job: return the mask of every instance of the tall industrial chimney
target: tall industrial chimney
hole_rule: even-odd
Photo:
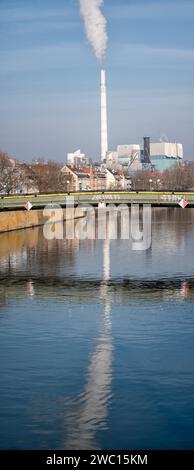
[[[106,157],[106,154],[108,150],[108,139],[107,120],[107,103],[106,84],[106,74],[105,70],[101,70],[101,160],[104,161]]]
[[[150,137],[144,137],[144,163],[150,164],[151,163],[150,156]]]

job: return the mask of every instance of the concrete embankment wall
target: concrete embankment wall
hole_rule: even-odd
[[[48,215],[46,218],[43,214],[43,210],[36,210],[26,211],[22,210],[14,211],[10,211],[0,212],[0,233],[16,230],[34,227],[43,225],[48,219]],[[75,212],[71,211],[66,218],[66,209],[63,209],[63,217],[65,221],[67,217],[68,218],[74,218],[74,213]],[[60,218],[57,220],[61,220]]]

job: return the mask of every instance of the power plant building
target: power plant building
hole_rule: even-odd
[[[172,167],[181,163],[183,159],[183,148],[182,144],[178,143],[162,142],[158,143],[150,143],[150,156],[151,164],[154,170],[160,172],[171,169]]]
[[[89,165],[89,158],[83,153],[81,153],[81,150],[78,150],[73,153],[68,153],[67,156],[67,164],[72,167],[78,168],[80,167],[84,167]]]
[[[183,148],[182,144],[178,143],[163,142],[155,143],[150,143],[150,137],[144,137],[143,152],[139,144],[118,145],[117,151],[108,151],[108,129],[107,106],[106,72],[105,70],[101,70],[100,90],[101,102],[101,162],[105,164],[107,169],[120,169],[128,173],[134,173],[143,169],[147,171],[152,169],[157,172],[162,172],[169,169],[178,164],[180,164],[183,158]]]
[[[129,173],[133,173],[134,172],[139,171],[142,169],[141,158],[141,149],[139,144],[129,144],[125,145],[118,145],[117,150],[111,152],[107,152],[107,156],[106,161],[107,168],[119,168],[125,170]]]

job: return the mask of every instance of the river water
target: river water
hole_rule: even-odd
[[[45,240],[42,227],[0,235],[0,449],[194,449],[194,237],[194,209],[164,208],[152,210],[152,242],[150,248],[144,251],[132,251],[127,240]]]

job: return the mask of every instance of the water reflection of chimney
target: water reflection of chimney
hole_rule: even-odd
[[[90,364],[88,369],[87,380],[84,391],[79,398],[77,406],[72,402],[72,406],[76,407],[78,411],[73,411],[68,420],[69,436],[65,444],[65,448],[77,449],[94,449],[99,447],[96,441],[96,435],[99,429],[103,429],[107,428],[108,406],[111,395],[112,371],[112,352],[113,348],[112,344],[111,327],[111,301],[109,295],[110,263],[110,241],[108,237],[103,243],[103,279],[101,289],[101,299],[104,306],[104,316],[101,330],[94,353],[91,356]]]
[[[32,280],[30,280],[26,282],[26,288],[27,296],[30,297],[34,297],[35,293],[34,285]]]

